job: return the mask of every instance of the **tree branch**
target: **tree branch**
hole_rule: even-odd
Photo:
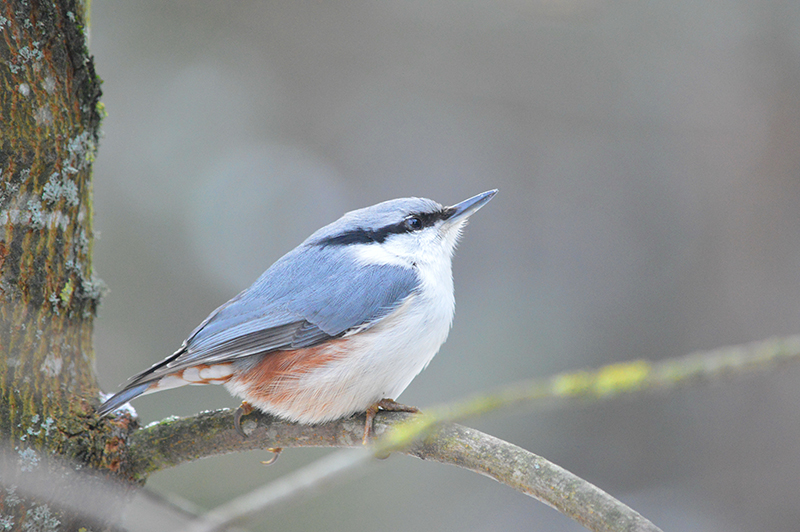
[[[459,420],[525,402],[537,404],[564,401],[608,399],[627,394],[669,390],[696,383],[713,381],[757,371],[773,369],[776,365],[800,360],[800,335],[694,353],[653,363],[641,360],[605,366],[597,370],[560,374],[548,379],[534,379],[505,386],[494,392],[484,393],[440,407],[426,410],[428,416],[413,416],[418,422],[394,433],[386,448],[400,448],[438,422]],[[129,435],[128,470],[132,479],[143,480],[151,473],[204,457],[269,447],[327,446],[352,447],[361,440],[359,434],[363,429],[363,416],[315,426],[302,426],[253,413],[243,419],[243,427],[250,437],[246,439],[233,430],[232,413],[228,410],[201,413],[188,418],[169,418],[152,424]],[[384,412],[376,420],[376,433],[410,416]]]
[[[509,443],[469,428],[450,423],[430,424],[427,416],[403,413],[383,412],[375,420],[375,431],[379,435],[394,427],[402,430],[423,420],[428,436],[400,452],[423,459],[457,466],[487,476],[541,501],[594,531],[660,531],[655,526],[636,512],[593,485],[541,457]],[[274,447],[361,447],[364,417],[360,416],[317,426],[299,425],[278,420],[270,416],[256,412],[246,417],[243,425],[248,437],[244,438],[233,429],[233,412],[229,410],[202,413],[190,418],[164,420],[134,433],[129,444],[130,459],[141,467],[137,474],[142,475],[202,457],[241,451]],[[198,530],[219,530],[231,522],[252,515],[274,502],[284,500],[287,481],[283,480],[276,488],[267,487],[259,497],[246,496],[247,504],[231,504],[237,510],[216,513],[205,526],[199,525]],[[395,447],[395,440],[391,437],[376,443],[364,457],[384,455]],[[301,471],[297,481],[298,489],[307,489],[315,485],[308,477],[308,471]],[[349,468],[364,462],[357,455],[345,461]],[[332,472],[338,474],[347,470],[338,466]],[[330,476],[320,473],[318,478]]]
[[[559,375],[549,379],[525,381],[428,411],[428,416],[384,412],[376,420],[376,434],[392,429],[372,447],[372,453],[378,456],[397,451],[424,459],[455,465],[483,474],[550,505],[592,530],[659,530],[649,521],[596,487],[538,456],[501,440],[449,422],[520,403],[607,399],[619,395],[669,389],[775,367],[776,363],[800,360],[800,335],[693,354],[654,363],[639,361],[610,365],[591,372],[584,371]],[[128,450],[128,472],[132,479],[142,480],[153,472],[204,457],[270,447],[359,447],[364,422],[363,416],[315,426],[304,426],[286,422],[255,412],[245,418],[243,425],[248,437],[244,438],[233,429],[233,413],[227,409],[182,419],[167,419],[130,434]],[[227,514],[224,518],[230,521],[255,512],[272,500],[277,500],[275,492],[259,502],[254,498],[242,509]],[[301,489],[314,483],[304,479],[296,485]]]
[[[800,361],[800,335],[768,339],[752,343],[696,352],[655,362],[637,360],[607,365],[595,370],[559,374],[547,379],[532,379],[506,385],[492,391],[479,393],[467,398],[427,410],[429,423],[462,420],[518,404],[549,405],[612,399],[624,395],[669,391],[690,385],[746,375],[752,372],[774,370],[778,365]],[[392,437],[396,439],[395,445],[401,446],[403,439],[413,439],[417,435],[412,432],[395,432]],[[423,426],[414,430],[424,430]]]

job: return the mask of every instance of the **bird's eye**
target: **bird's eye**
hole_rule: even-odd
[[[420,218],[411,216],[405,220],[405,226],[410,230],[415,231],[419,230],[423,228],[423,224]]]

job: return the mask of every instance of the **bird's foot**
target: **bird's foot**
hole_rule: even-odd
[[[392,399],[384,398],[370,406],[366,411],[366,420],[363,438],[363,444],[366,445],[373,434],[373,430],[374,418],[379,410],[402,412],[418,413],[419,411],[416,407],[404,405],[396,402]]]
[[[266,450],[273,453],[273,457],[266,461],[260,462],[264,465],[271,465],[275,463],[279,457],[284,448],[278,447],[274,448],[267,448]]]
[[[251,413],[255,409],[252,405],[245,401],[244,400],[236,410],[234,414],[234,426],[237,432],[242,435],[243,438],[247,438],[247,435],[244,431],[241,425],[241,418]]]

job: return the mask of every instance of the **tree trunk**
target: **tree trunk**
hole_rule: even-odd
[[[62,490],[66,484],[41,479],[70,479],[77,469],[116,474],[115,437],[94,415],[99,390],[93,368],[92,325],[103,286],[92,272],[93,217],[91,173],[102,110],[99,103],[100,84],[86,46],[85,3],[68,0],[44,1],[5,1],[0,8],[0,224],[0,295],[0,462],[0,529],[29,530],[76,530],[91,523],[51,501],[55,490]],[[37,483],[26,482],[31,475],[41,480]]]

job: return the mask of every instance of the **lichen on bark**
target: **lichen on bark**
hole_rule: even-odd
[[[98,429],[94,410],[99,390],[93,369],[92,328],[103,285],[92,269],[92,195],[91,172],[101,122],[100,83],[85,41],[85,3],[73,1],[48,2],[10,1],[0,5],[0,441],[1,459],[21,475],[47,466],[49,456],[57,455],[76,465],[96,467],[110,460],[104,453],[108,431]],[[18,493],[6,474],[0,494],[0,523],[27,523],[45,531],[59,523],[63,530],[71,519],[56,508]]]

